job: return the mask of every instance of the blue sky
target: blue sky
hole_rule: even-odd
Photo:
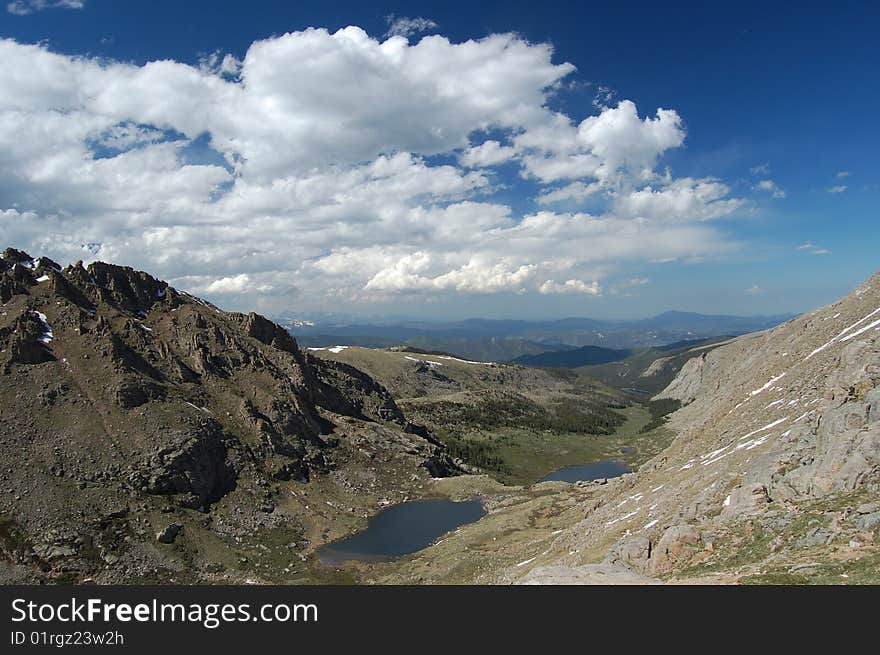
[[[0,79],[8,95],[0,142],[14,144],[0,160],[9,183],[0,183],[1,240],[67,260],[91,257],[80,241],[103,244],[94,256],[144,267],[227,307],[289,313],[343,309],[350,313],[461,317],[642,316],[670,309],[743,314],[798,312],[832,301],[877,269],[880,130],[875,127],[880,103],[878,9],[865,2],[791,8],[745,3],[729,6],[581,3],[479,3],[149,2],[18,0],[0,16],[11,72]],[[447,45],[419,55],[416,73],[382,62],[375,85],[358,74],[387,38],[392,17],[424,20],[396,24],[412,49],[424,36],[441,35]],[[16,117],[26,115],[44,149],[23,146]],[[324,57],[315,77],[300,83],[295,71],[303,57]],[[488,140],[506,153],[498,162],[466,154]],[[590,132],[575,149],[563,143],[591,115]],[[309,27],[326,28],[326,38],[282,37]],[[365,33],[334,40],[336,31],[352,24]],[[584,198],[572,197],[570,184],[594,185]],[[536,199],[566,187],[569,192],[550,204]],[[660,107],[676,114],[646,128]],[[335,200],[330,204],[301,196],[309,189]],[[472,56],[459,46],[471,38],[480,45]],[[550,130],[552,115],[565,117],[565,128]],[[512,41],[487,41],[487,36],[513,33]],[[664,209],[688,200],[674,219]],[[177,63],[160,70],[145,65],[158,60]],[[418,69],[438,83],[425,90]],[[291,137],[291,125],[305,125],[302,137]],[[325,124],[324,108],[344,130]],[[364,96],[348,109],[345,94]],[[627,119],[618,137],[606,132]],[[130,83],[118,96],[103,92]],[[316,98],[305,107],[297,93]]]

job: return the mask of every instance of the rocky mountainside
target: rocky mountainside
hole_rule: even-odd
[[[346,363],[323,360],[302,351],[287,331],[258,314],[227,313],[142,272],[103,263],[66,266],[8,248],[0,260],[0,571],[7,580],[218,581],[304,574],[302,560],[318,544],[346,532],[390,499],[406,497],[433,477],[456,472],[443,447],[407,420],[385,387]]]
[[[874,276],[841,301],[793,320],[767,332],[746,336],[689,361],[661,397],[676,398],[687,405],[675,414],[670,425],[679,435],[670,447],[638,472],[619,481],[588,516],[559,539],[571,550],[597,554],[607,547],[605,561],[651,576],[719,574],[793,581],[820,575],[822,580],[851,575],[880,580],[876,534],[880,519],[880,276]],[[566,567],[584,560],[576,553],[560,560]]]
[[[386,581],[453,579],[457,581],[524,583],[678,582],[880,583],[880,341],[880,275],[874,275],[844,299],[767,331],[741,337],[690,360],[661,395],[684,402],[668,424],[677,434],[670,446],[633,473],[612,480],[574,485],[543,484],[493,504],[487,517],[384,575]]]

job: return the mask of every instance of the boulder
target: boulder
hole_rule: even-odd
[[[700,534],[693,526],[682,524],[672,526],[666,530],[652,551],[648,567],[648,574],[657,575],[668,572],[678,564],[687,559],[700,541]]]
[[[856,525],[861,529],[867,531],[872,531],[880,525],[880,512],[874,512],[876,513],[867,514],[860,516],[856,519]]]
[[[171,523],[162,530],[156,533],[156,539],[159,543],[170,544],[174,542],[183,528],[184,527],[176,523]]]
[[[760,483],[746,483],[733,489],[720,515],[721,520],[730,520],[760,512],[770,501],[766,487]]]
[[[635,538],[623,540],[614,545],[606,557],[603,563],[610,565],[619,566],[643,573],[648,567],[648,562],[651,555],[651,541],[646,537],[635,537]]]

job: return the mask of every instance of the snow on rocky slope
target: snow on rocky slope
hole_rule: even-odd
[[[635,575],[669,578],[798,582],[815,581],[880,581],[880,560],[875,542],[880,524],[880,308],[880,276],[876,274],[840,301],[796,318],[772,330],[745,336],[690,361],[659,397],[677,398],[685,403],[668,424],[678,435],[672,445],[634,474],[610,481],[585,510],[584,518],[559,534],[551,548],[529,565],[503,571],[502,582],[584,582],[598,562]]]

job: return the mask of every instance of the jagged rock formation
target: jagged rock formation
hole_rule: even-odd
[[[125,580],[173,566],[161,551],[143,545],[165,528],[155,513],[175,514],[182,528],[159,542],[178,545],[200,534],[191,524],[206,512],[220,523],[225,537],[239,540],[259,529],[288,529],[313,541],[331,536],[344,528],[329,527],[336,513],[321,510],[318,520],[307,509],[317,503],[361,516],[374,510],[375,497],[404,496],[427,478],[456,472],[441,446],[408,421],[384,387],[351,366],[320,360],[302,352],[289,332],[258,314],[226,313],[138,270],[102,263],[67,267],[8,248],[0,258],[0,508],[0,551],[8,565],[41,569],[46,577],[96,575]],[[281,506],[299,495],[284,485],[303,485],[318,477],[315,499],[286,510]],[[197,539],[218,539],[209,525]]]
[[[877,526],[880,521],[880,453],[880,275],[875,275],[844,299],[765,332],[744,336],[689,361],[661,396],[685,402],[669,424],[678,434],[672,445],[634,474],[609,482],[586,508],[586,516],[557,536],[546,554],[527,566],[505,570],[502,581],[543,579],[551,565],[553,581],[560,581],[563,567],[571,567],[571,581],[583,580],[583,565],[599,561],[644,575],[671,579],[709,577],[779,582],[880,580]]]

